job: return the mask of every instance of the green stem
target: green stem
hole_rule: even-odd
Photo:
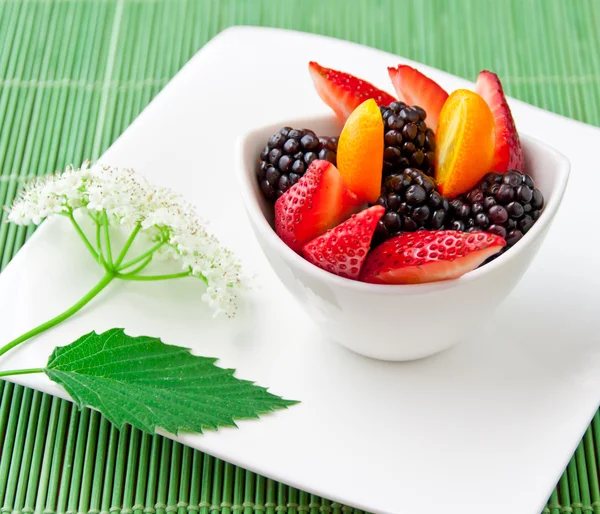
[[[162,275],[139,275],[121,274],[117,274],[115,277],[123,280],[144,281],[153,281],[166,280],[186,277],[191,276],[190,271],[172,274]]]
[[[100,262],[98,253],[93,247],[85,234],[75,219],[71,210],[67,215],[69,218],[72,224],[82,240],[89,251],[97,262]]]
[[[100,263],[106,268],[107,268],[106,260],[104,259],[102,246],[101,229],[102,226],[99,224],[97,224],[96,229],[96,245]]]
[[[105,239],[106,246],[107,260],[108,264],[111,269],[114,269],[112,253],[110,234],[110,229],[108,217],[104,210],[103,224]]]
[[[27,340],[55,326],[71,316],[80,310],[102,291],[115,277],[114,272],[107,271],[103,278],[84,296],[78,302],[62,313],[27,332],[0,348],[0,356]]]
[[[155,253],[158,249],[162,247],[165,243],[164,241],[161,241],[155,245],[147,251],[135,258],[123,264],[118,267],[117,271],[122,271],[129,267],[145,259]]]
[[[124,276],[128,276],[133,275],[138,273],[144,269],[152,262],[153,257],[154,256],[150,255],[141,264],[132,270],[124,274],[119,275],[119,278]]]
[[[141,224],[138,223],[130,235],[117,258],[114,264],[114,268],[118,268],[121,263],[126,256],[128,251],[133,243],[138,234],[141,229]]]
[[[88,214],[90,218],[91,218],[95,225],[97,225],[99,224],[98,217],[96,214],[89,211],[88,210]]]
[[[32,368],[30,369],[12,370],[4,371],[0,371],[0,377],[12,376],[28,374],[41,373],[45,371],[41,368]]]

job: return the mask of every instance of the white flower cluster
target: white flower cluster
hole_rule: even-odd
[[[68,214],[77,209],[84,209],[95,216],[106,213],[112,225],[132,230],[139,224],[141,228],[140,232],[154,241],[165,241],[160,253],[179,261],[184,271],[190,270],[192,275],[201,278],[206,282],[207,288],[203,298],[217,312],[224,312],[231,317],[236,311],[235,293],[244,283],[239,262],[229,250],[222,246],[214,236],[210,235],[199,221],[194,207],[171,190],[153,185],[140,174],[131,169],[119,169],[99,164],[91,165],[87,162],[79,169],[68,168],[63,172],[35,180],[24,187],[9,210],[9,221],[21,225],[38,224],[53,214]]]

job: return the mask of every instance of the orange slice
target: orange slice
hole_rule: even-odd
[[[440,191],[444,196],[453,197],[469,190],[477,184],[484,175],[490,171],[494,154],[495,123],[493,115],[489,107],[482,97],[471,91],[459,89],[453,92],[445,103],[440,114],[436,136],[436,156],[435,177]]]
[[[381,112],[375,100],[369,99],[358,106],[348,118],[339,138],[337,156],[337,166],[347,186],[360,200],[373,203],[378,199],[380,193],[383,163],[384,140],[383,136],[384,128]]]

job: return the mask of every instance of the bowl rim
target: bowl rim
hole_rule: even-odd
[[[250,140],[259,133],[273,133],[283,126],[297,126],[310,127],[311,124],[336,121],[335,115],[316,115],[302,118],[287,119],[253,128],[238,137],[235,146],[236,174],[247,213],[257,228],[263,233],[270,247],[282,254],[289,263],[299,267],[304,272],[335,287],[343,287],[357,292],[377,294],[404,294],[429,293],[463,285],[491,274],[515,260],[540,236],[553,219],[563,198],[569,178],[571,164],[566,156],[551,146],[529,135],[518,133],[521,140],[534,145],[551,155],[558,164],[553,170],[556,175],[556,181],[549,200],[545,198],[545,205],[540,217],[534,225],[513,248],[488,264],[465,274],[459,278],[419,284],[371,284],[338,276],[320,268],[307,261],[289,247],[279,238],[262,211],[253,185],[256,162],[253,158],[249,163],[245,157],[246,148]]]

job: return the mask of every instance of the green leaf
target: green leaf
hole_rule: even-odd
[[[189,349],[164,344],[160,339],[151,337],[130,337],[121,329],[112,329],[100,334],[91,332],[69,345],[54,350],[44,371],[52,380],[62,385],[80,407],[88,406],[98,410],[119,427],[127,423],[152,434],[158,426],[173,434],[186,431],[202,433],[205,428],[216,429],[220,426],[236,426],[234,419],[258,418],[260,414],[284,408],[298,402],[283,399],[248,381],[234,378],[234,370],[214,366],[217,359],[193,356]]]

